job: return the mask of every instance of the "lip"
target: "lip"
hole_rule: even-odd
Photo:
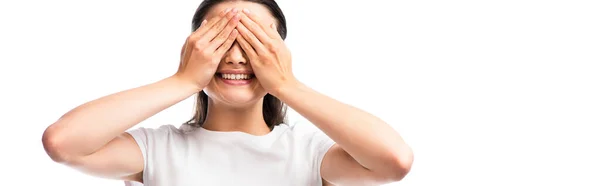
[[[254,78],[253,78],[246,80],[236,80],[224,79],[220,77],[217,77],[218,79],[219,80],[225,84],[230,85],[238,86],[243,85],[247,85],[251,84]]]
[[[255,78],[255,77],[250,78],[252,79],[242,80],[234,80],[226,79],[222,78],[222,74],[249,74],[253,76],[253,72],[248,70],[232,69],[228,70],[221,70],[219,71],[215,74],[216,78],[225,84],[228,85],[238,86],[247,85],[251,84]]]
[[[217,73],[222,74],[253,74],[253,72],[249,70],[237,69],[229,69],[227,70],[223,70],[217,71]]]

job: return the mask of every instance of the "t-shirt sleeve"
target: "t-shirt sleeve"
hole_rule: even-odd
[[[325,155],[328,151],[335,143],[332,139],[327,136],[326,134],[319,130],[315,131],[312,138],[311,143],[316,152],[315,156],[315,160],[314,162],[317,170],[317,175],[321,180],[321,167],[322,161]]]
[[[321,166],[323,159],[325,155],[328,151],[335,143],[334,141],[318,128],[314,125],[308,121],[298,121],[293,126],[294,130],[299,134],[301,134],[307,143],[308,150],[311,162],[312,170],[315,170],[313,175],[317,182],[321,183],[322,178],[321,175]]]
[[[148,141],[153,139],[148,139],[149,136],[151,138],[155,135],[151,134],[148,134],[152,132],[152,129],[144,128],[145,127],[141,127],[139,128],[138,128],[127,131],[133,138],[136,142],[138,146],[139,147],[144,159],[144,170],[146,169],[148,142]]]
[[[142,127],[131,129],[125,132],[130,134],[136,142],[143,156],[144,160],[143,179],[146,180],[150,177],[152,177],[148,174],[153,168],[152,158],[154,160],[156,155],[152,153],[157,149],[161,149],[165,142],[168,137],[174,128],[173,126],[169,125],[164,125],[157,128],[148,128]],[[137,182],[133,182],[125,181],[125,186],[139,186],[144,185]]]

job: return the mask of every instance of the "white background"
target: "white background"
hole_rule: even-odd
[[[420,186],[445,185],[600,185],[600,86],[600,6],[594,1],[563,0],[445,1],[415,1],[279,0],[288,20],[289,36],[286,41],[293,54],[294,72],[300,80],[321,92],[379,116],[394,126],[415,150],[414,168],[403,181],[391,185]],[[200,1],[148,1],[136,0],[76,1],[11,0],[0,2],[0,110],[0,155],[1,185],[68,185],[122,185],[122,182],[91,177],[51,161],[44,152],[41,141],[44,129],[69,110],[85,102],[108,94],[154,82],[175,73],[181,45],[190,31],[191,17]],[[192,115],[192,99],[188,99],[143,122],[140,126],[152,127],[164,124],[181,124]]]

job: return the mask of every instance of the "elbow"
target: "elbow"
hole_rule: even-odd
[[[408,147],[402,148],[402,150],[392,157],[388,165],[388,170],[386,174],[385,173],[385,177],[387,177],[389,181],[395,182],[400,181],[405,178],[405,177],[410,171],[412,167],[413,161],[413,155],[412,151],[409,146]]]
[[[54,125],[49,126],[44,132],[42,137],[42,141],[43,147],[48,156],[55,162],[60,163],[67,163],[70,159],[66,152],[66,146],[64,138],[64,136],[60,134],[56,128],[58,128]]]
[[[410,171],[412,166],[412,162],[407,162],[409,161],[402,160],[401,162],[397,163],[396,164],[389,175],[389,177],[388,177],[390,180],[395,182],[400,181],[405,178],[405,177]]]

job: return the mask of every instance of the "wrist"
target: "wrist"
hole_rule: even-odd
[[[181,77],[176,75],[175,75],[168,77],[166,80],[172,83],[177,87],[181,88],[184,90],[189,91],[195,93],[200,92],[204,87],[199,86],[197,83],[190,81],[188,81]]]
[[[306,88],[306,86],[302,83],[296,80],[288,83],[286,83],[276,88],[271,94],[276,97],[283,101],[288,97],[288,95],[295,93],[293,92],[298,92]]]

